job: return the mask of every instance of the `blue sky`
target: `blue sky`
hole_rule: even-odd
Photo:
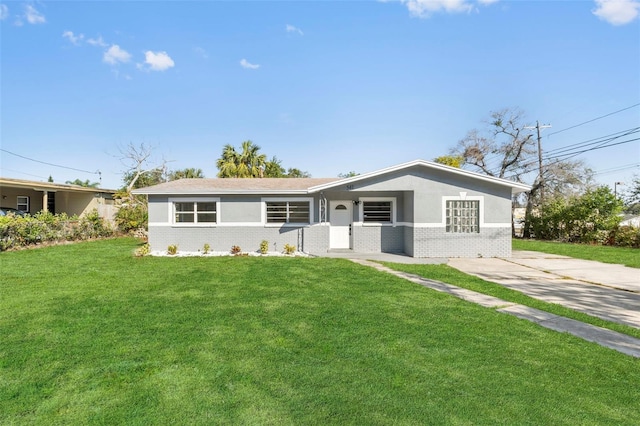
[[[236,146],[250,138],[270,157],[276,155],[285,167],[297,167],[317,177],[330,177],[349,171],[366,172],[420,158],[429,160],[444,154],[472,129],[482,128],[491,111],[509,107],[521,107],[530,123],[552,124],[543,131],[543,151],[550,151],[640,127],[640,0],[560,1],[496,1],[435,0],[427,1],[251,1],[13,2],[0,2],[1,52],[0,176],[63,182],[76,179],[98,181],[98,175],[89,172],[101,171],[103,188],[120,188],[123,169],[120,150],[130,143],[152,145],[156,163],[167,159],[169,169],[201,168],[207,177],[216,176],[215,162],[226,143]],[[598,172],[597,181],[612,186],[615,181],[628,181],[640,171],[640,142],[632,141],[578,155]],[[637,138],[638,132],[612,141],[622,142]]]

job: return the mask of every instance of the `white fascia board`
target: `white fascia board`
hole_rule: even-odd
[[[207,191],[198,191],[194,190],[186,191],[140,191],[139,189],[132,191],[132,194],[147,195],[187,196],[209,196],[232,195],[267,195],[271,196],[278,195],[306,195],[310,192],[306,190],[294,190],[282,191],[270,190],[266,191],[262,190],[245,190],[237,191],[229,190]]]
[[[337,186],[344,185],[404,169],[416,166],[422,166],[433,169],[446,171],[451,173],[473,178],[500,185],[507,186],[512,188],[512,194],[529,191],[533,188],[529,185],[508,180],[494,177],[454,167],[448,166],[433,162],[422,160],[414,160],[409,162],[367,173],[321,185],[309,188],[309,192],[316,192],[332,188]]]

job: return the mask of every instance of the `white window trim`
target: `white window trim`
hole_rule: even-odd
[[[221,220],[220,211],[220,198],[212,197],[170,197],[168,200],[168,217],[170,226],[177,227],[217,227]],[[192,222],[175,222],[175,209],[174,204],[177,202],[192,202],[196,203],[201,202],[205,202],[209,203],[214,202],[216,203],[216,222],[204,222],[200,223],[196,222],[190,223]],[[197,219],[197,214],[194,218]]]
[[[442,219],[441,226],[446,229],[446,207],[447,201],[479,201],[479,219],[478,228],[479,234],[485,226],[484,219],[484,196],[467,196],[465,192],[461,192],[459,196],[442,196]],[[457,234],[459,233],[449,232],[449,234]],[[467,233],[461,233],[459,234],[470,235]]]
[[[28,196],[20,195],[16,197],[16,207],[17,209],[25,212],[25,213],[29,213],[30,211],[30,197]],[[26,199],[26,203],[21,203],[19,202],[20,198],[22,198]],[[19,208],[21,204],[24,205],[26,205],[26,209]]]
[[[266,227],[293,227],[291,228],[307,226],[313,224],[314,204],[314,197],[265,197],[261,199],[261,211],[262,223]],[[267,223],[267,202],[288,202],[309,202],[309,222],[305,223],[300,222],[298,223]]]
[[[383,226],[396,226],[397,224],[396,220],[397,216],[396,214],[397,198],[395,197],[360,197],[358,200],[358,222],[354,223],[355,226],[374,226],[378,227]],[[374,201],[391,202],[391,222],[364,222],[364,202],[368,201]]]

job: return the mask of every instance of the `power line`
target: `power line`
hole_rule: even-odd
[[[601,146],[597,146],[582,150],[544,158],[545,162],[543,165],[546,168],[555,164],[563,162],[570,158],[587,152],[624,144],[634,142],[640,140],[640,137],[628,140]],[[532,171],[534,166],[538,163],[537,159],[520,164],[520,166],[524,169],[524,173],[528,173]],[[506,179],[511,179],[523,173],[520,173],[504,177]],[[613,138],[602,143],[610,142],[616,138]],[[531,169],[527,168],[531,167]]]
[[[36,177],[42,179],[49,179],[46,177],[37,175],[23,172],[24,171],[20,171],[4,168],[0,167],[0,170],[27,175],[28,176]]]
[[[595,138],[580,142],[575,143],[562,147],[549,150],[546,151],[547,154],[553,153],[557,153],[573,149],[578,149],[583,147],[601,142],[606,139],[612,140],[616,138],[632,134],[640,131],[640,127],[635,127],[637,128],[633,128],[617,132],[603,136]]]
[[[0,151],[19,157],[27,160],[47,165],[51,166],[56,167],[67,169],[84,173],[95,174],[101,175],[101,172],[99,170],[94,172],[84,170],[66,166],[59,165],[38,160],[21,155],[14,153],[4,149],[0,148]]]
[[[604,145],[603,144],[609,141],[604,142],[600,145],[579,151],[566,153],[548,157],[545,159],[557,159],[563,157],[569,158],[587,152],[591,151],[605,148],[615,146],[632,142],[640,140],[640,138],[636,138],[628,140]]]
[[[587,152],[593,148],[597,148],[603,146],[610,146],[609,143],[618,139],[632,135],[639,132],[640,130],[631,130],[624,133],[615,134],[615,136],[598,138],[591,141],[578,144],[572,148],[562,149],[558,149],[547,155],[547,158],[558,158],[564,156],[571,156],[574,154],[579,154],[583,152]]]
[[[613,173],[617,172],[636,168],[640,168],[640,163],[636,163],[634,164],[630,164],[602,170],[600,171],[595,172],[594,175],[599,175]]]
[[[555,132],[553,132],[547,135],[549,137],[555,134],[556,134],[587,124],[598,120],[607,117],[627,110],[638,106],[640,105],[640,103],[636,103],[636,104],[630,106],[610,113],[603,115],[587,121],[583,122]]]

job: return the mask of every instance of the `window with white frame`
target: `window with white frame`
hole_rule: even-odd
[[[479,233],[480,215],[480,200],[446,200],[446,232],[455,233]]]
[[[265,201],[266,207],[266,223],[297,224],[305,224],[310,223],[310,201],[267,200]]]
[[[29,196],[17,196],[17,204],[16,208],[24,212],[29,212],[30,202],[29,204],[30,199]]]
[[[214,201],[173,201],[174,223],[196,223],[215,224],[217,221],[217,203]]]
[[[391,223],[393,219],[392,210],[392,201],[372,200],[370,201],[362,201],[363,222],[384,223]]]

